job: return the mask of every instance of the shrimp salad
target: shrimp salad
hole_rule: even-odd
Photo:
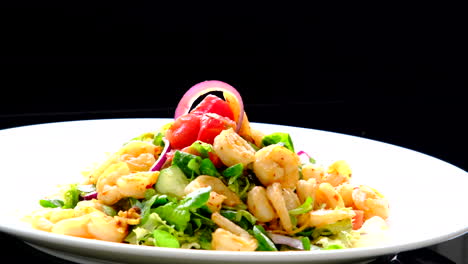
[[[287,131],[264,134],[249,123],[240,95],[231,85],[218,81],[206,81],[196,85],[187,91],[177,106],[175,120],[154,131],[148,132],[122,143],[122,147],[105,160],[83,174],[83,182],[68,185],[56,195],[52,195],[38,201],[42,208],[30,214],[30,222],[34,228],[58,234],[128,244],[175,248],[235,251],[273,251],[342,249],[372,245],[383,239],[389,213],[389,201],[379,192],[370,186],[353,184],[351,167],[345,160],[338,160],[332,164],[320,165],[303,150],[298,151]],[[196,99],[212,91],[223,91],[224,99],[211,94],[206,95],[195,108],[191,108]]]

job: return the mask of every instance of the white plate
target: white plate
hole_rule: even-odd
[[[80,172],[87,166],[102,159],[106,153],[118,149],[122,143],[144,132],[156,130],[171,119],[111,119],[44,124],[0,130],[0,148],[1,172],[0,199],[2,203],[0,230],[17,236],[41,250],[69,260],[85,263],[95,262],[108,263],[154,263],[158,262],[169,263],[242,263],[246,262],[267,263],[333,263],[368,260],[381,255],[410,250],[435,244],[468,232],[468,198],[466,191],[468,184],[468,176],[465,171],[435,158],[400,147],[357,137],[310,129],[254,123],[253,126],[265,132],[287,132],[291,134],[296,150],[305,150],[319,162],[325,165],[344,158],[353,168],[353,182],[367,184],[379,190],[389,199],[391,208],[389,241],[384,244],[372,247],[330,251],[290,252],[249,252],[245,253],[189,250],[148,247],[114,243],[57,235],[32,229],[20,220],[21,216],[38,207],[38,200],[52,191],[57,184],[65,184],[80,181]]]

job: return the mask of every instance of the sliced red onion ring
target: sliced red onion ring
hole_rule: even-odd
[[[180,116],[188,113],[192,105],[196,99],[205,94],[209,92],[216,91],[220,91],[231,94],[235,97],[239,105],[239,115],[237,119],[237,124],[236,131],[240,131],[239,130],[242,124],[244,113],[244,107],[242,99],[239,93],[235,88],[228,84],[220,81],[214,80],[209,80],[197,84],[192,87],[187,91],[179,102],[175,112],[174,118],[176,119]]]
[[[168,140],[165,138],[162,139],[165,145],[164,148],[160,154],[158,159],[154,164],[150,170],[151,171],[160,171],[165,162],[166,162],[167,158],[166,154],[171,150],[170,144]]]
[[[290,247],[303,250],[304,249],[302,241],[298,239],[287,236],[276,234],[269,232],[267,232],[268,235],[275,245],[276,244],[282,244],[290,246]]]

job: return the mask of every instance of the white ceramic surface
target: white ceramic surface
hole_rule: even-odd
[[[352,166],[354,183],[364,183],[376,188],[389,199],[391,208],[389,239],[386,243],[374,247],[329,251],[291,252],[249,252],[245,253],[172,249],[127,245],[58,235],[35,230],[20,220],[23,215],[39,206],[37,201],[55,189],[58,184],[66,184],[80,181],[80,172],[92,163],[103,159],[106,153],[117,150],[124,142],[144,132],[156,130],[171,119],[110,119],[43,124],[0,130],[0,198],[2,202],[0,213],[0,231],[15,235],[42,250],[66,259],[87,263],[99,261],[103,263],[243,263],[247,262],[264,263],[338,263],[371,259],[379,256],[436,244],[468,232],[468,197],[466,193],[468,185],[468,175],[465,171],[440,160],[415,151],[384,143],[347,135],[302,128],[254,123],[253,126],[265,132],[287,132],[291,134],[296,150],[305,150],[321,164],[327,165],[336,160],[344,159]]]

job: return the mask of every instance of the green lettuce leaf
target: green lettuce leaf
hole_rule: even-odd
[[[268,135],[264,136],[262,140],[263,147],[264,146],[266,146],[274,144],[281,144],[290,150],[294,152],[294,148],[292,140],[289,134],[287,133],[278,132]]]
[[[200,175],[200,165],[202,161],[202,158],[198,156],[177,150],[174,154],[174,156],[172,161],[172,165],[175,165],[179,167],[184,173],[188,178],[192,179],[199,175]]]

